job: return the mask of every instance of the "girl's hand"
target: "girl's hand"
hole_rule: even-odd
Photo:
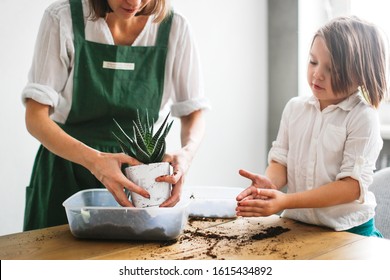
[[[173,173],[170,175],[157,177],[156,180],[158,182],[166,182],[172,184],[172,189],[171,196],[165,202],[160,205],[160,207],[172,207],[176,205],[180,200],[181,193],[183,184],[184,184],[185,175],[189,168],[191,161],[191,156],[183,150],[178,151],[178,152],[170,154],[166,154],[163,161],[170,163],[173,169]]]
[[[252,181],[251,185],[246,189],[239,194],[235,200],[240,201],[244,199],[259,199],[261,198],[258,193],[257,189],[259,188],[266,189],[277,189],[275,185],[266,177],[261,175],[255,174],[245,170],[239,170],[239,174],[244,177]]]
[[[129,201],[127,196],[123,190],[125,188],[133,192],[135,192],[147,198],[150,197],[149,193],[144,189],[138,186],[132,182],[122,173],[121,168],[122,164],[128,164],[132,166],[140,164],[140,162],[133,158],[123,153],[114,153],[116,154],[98,152],[93,165],[90,169],[92,173],[108,190],[113,195],[115,199],[121,206],[128,207],[133,207],[132,203]]]
[[[285,209],[287,199],[287,195],[280,191],[272,189],[259,189],[254,187],[250,187],[244,191],[247,195],[244,200],[239,201],[236,208],[236,212],[237,216],[250,217],[269,216]]]

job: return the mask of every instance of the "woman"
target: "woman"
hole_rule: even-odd
[[[42,143],[35,161],[30,184],[27,189],[24,230],[28,230],[62,224],[67,222],[62,202],[74,193],[87,188],[106,187],[121,206],[132,206],[124,192],[123,187],[148,198],[148,193],[125,177],[120,169],[123,164],[136,165],[139,161],[122,153],[111,134],[114,118],[121,123],[130,123],[135,118],[137,108],[146,109],[157,121],[159,113],[172,103],[171,110],[173,116],[180,117],[182,149],[166,155],[164,160],[170,162],[173,167],[174,174],[156,180],[169,182],[174,186],[171,196],[161,207],[174,206],[179,200],[184,178],[204,133],[202,110],[208,108],[208,103],[204,96],[198,57],[193,39],[185,19],[176,13],[171,12],[168,1],[158,0],[62,0],[53,4],[45,11],[38,36],[28,83],[22,95],[26,108],[26,125],[29,132]]]

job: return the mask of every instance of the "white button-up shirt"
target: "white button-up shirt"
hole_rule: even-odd
[[[331,105],[321,111],[319,102],[314,96],[296,97],[290,100],[284,110],[277,138],[273,143],[268,158],[269,162],[273,160],[287,166],[288,193],[300,192],[313,189],[325,184],[347,177],[355,178],[360,184],[360,198],[353,202],[330,207],[310,209],[288,209],[283,212],[282,216],[313,224],[330,227],[338,231],[345,230],[362,224],[374,217],[376,204],[374,195],[369,190],[376,161],[383,144],[380,134],[380,127],[378,115],[375,109],[367,104],[359,92],[336,105]]]
[[[36,43],[32,65],[28,77],[28,83],[22,92],[22,99],[31,98],[43,104],[51,106],[51,118],[60,123],[65,123],[71,108],[73,88],[74,55],[73,32],[69,0],[55,2],[47,8],[42,19]],[[171,106],[172,115],[178,117],[185,116],[196,110],[209,108],[208,100],[204,97],[203,81],[199,59],[195,43],[187,22],[184,17],[175,13],[172,23],[169,39],[165,71],[164,90],[161,107],[162,110]],[[96,21],[85,20],[85,35],[87,40],[100,43],[113,45],[114,41],[108,26],[103,18]],[[153,17],[149,17],[148,22],[133,44],[133,46],[154,46],[158,31],[158,24],[152,24]],[[89,5],[87,0],[83,0],[83,7],[85,19],[89,14]]]

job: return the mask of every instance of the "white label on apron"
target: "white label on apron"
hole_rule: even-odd
[[[133,70],[135,69],[135,65],[136,64],[132,63],[117,62],[103,61],[103,62],[103,68],[109,69],[124,70]]]

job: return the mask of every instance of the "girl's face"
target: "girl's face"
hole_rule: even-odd
[[[307,72],[307,79],[313,93],[315,97],[319,100],[320,104],[321,110],[332,104],[336,104],[342,101],[348,97],[351,93],[355,92],[358,86],[354,86],[348,94],[342,93],[338,93],[338,95],[332,90],[332,86],[331,67],[332,65],[330,53],[322,37],[317,36],[314,40],[310,51],[309,62]]]
[[[152,0],[107,0],[110,7],[112,9],[114,14],[118,17],[122,19],[128,19],[134,16],[139,11],[147,4]]]

